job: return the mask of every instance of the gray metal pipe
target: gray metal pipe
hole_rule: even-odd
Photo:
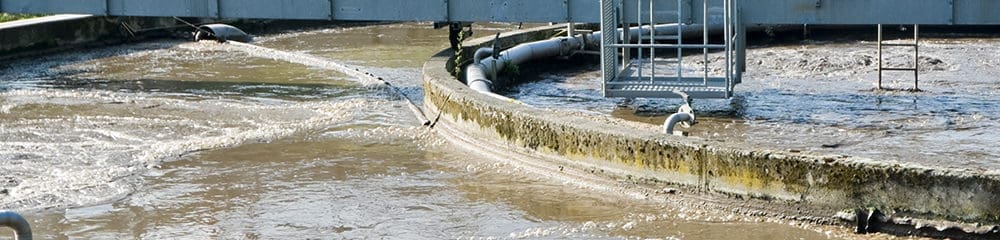
[[[494,52],[494,48],[480,48],[474,53],[474,57],[473,59],[476,64],[480,63],[482,59],[484,59],[492,56]]]
[[[14,229],[15,239],[20,240],[32,240],[32,234],[30,226],[27,220],[20,215],[14,212],[8,211],[0,212],[0,226],[4,226],[9,227]]]
[[[466,69],[466,75],[467,85],[472,89],[479,92],[492,92],[492,81],[486,76],[486,72],[481,66],[481,64],[470,64]]]
[[[492,56],[494,50],[490,48],[482,48],[476,51],[474,55],[474,63],[467,66],[465,71],[467,83],[471,89],[481,92],[492,92],[492,81],[488,76],[495,75],[500,69],[504,69],[508,64],[516,66],[531,60],[536,59],[549,58],[568,54],[582,46],[582,42],[578,39],[569,37],[562,37],[522,44],[501,52],[495,60]]]
[[[499,53],[497,58],[491,57],[497,49],[489,48],[480,48],[473,54],[473,63],[468,65],[465,70],[467,85],[475,91],[486,93],[492,93],[493,79],[488,76],[495,76],[500,69],[504,69],[508,64],[519,65],[532,60],[568,55],[585,47],[593,49],[598,48],[601,41],[602,33],[596,32],[588,35],[577,35],[573,37],[562,37],[521,44]],[[631,39],[639,40],[641,36],[648,36],[650,31],[655,31],[661,36],[676,34],[679,29],[686,35],[695,35],[703,31],[702,25],[696,24],[685,25],[681,24],[663,24],[654,26],[640,26],[630,28]],[[712,24],[708,30],[713,31],[724,29],[722,24]],[[624,34],[623,30],[619,29],[617,34]]]
[[[674,131],[675,125],[681,123],[685,123],[689,125],[693,125],[695,117],[693,114],[685,112],[679,112],[670,115],[665,121],[664,126],[664,134],[684,135],[678,133]]]
[[[220,41],[218,42],[234,41],[247,43],[252,41],[252,37],[245,32],[233,26],[224,24],[207,24],[199,27],[199,31],[195,32],[195,41],[206,40],[210,39]]]
[[[577,35],[573,37],[562,37],[528,43],[521,44],[501,52],[496,59],[492,58],[495,49],[489,48],[479,48],[474,54],[473,58],[474,62],[466,67],[466,80],[470,87],[477,91],[484,92],[491,92],[492,82],[488,76],[494,75],[509,64],[519,65],[531,60],[567,55],[584,47],[584,44],[600,44],[602,32],[596,32],[588,35]],[[648,34],[650,30],[661,33],[661,36],[676,32],[680,30],[687,34],[693,35],[702,31],[701,25],[695,24],[688,25],[670,24],[661,25],[632,27],[629,33],[633,36],[629,39],[637,39]],[[712,25],[709,31],[722,29],[722,25]],[[597,45],[585,46],[591,48],[597,48]],[[625,34],[620,29],[617,34]]]

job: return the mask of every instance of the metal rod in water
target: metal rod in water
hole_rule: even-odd
[[[915,24],[914,27],[914,87],[913,91],[919,91],[918,83],[919,81],[919,25]]]
[[[877,39],[878,59],[878,63],[877,68],[878,74],[877,89],[881,90],[882,88],[882,65],[883,67],[882,60],[882,43],[883,39],[882,32],[883,31],[882,24],[878,24],[877,27]]]

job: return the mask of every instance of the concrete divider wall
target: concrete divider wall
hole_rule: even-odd
[[[992,224],[1000,224],[1000,175],[997,171],[977,172],[884,164],[876,160],[844,156],[826,156],[734,146],[692,138],[676,137],[615,124],[615,120],[604,120],[538,109],[486,96],[471,90],[448,72],[455,69],[456,59],[451,50],[445,50],[432,57],[424,66],[425,107],[432,113],[440,113],[444,124],[453,124],[472,135],[506,142],[544,153],[553,153],[582,164],[602,166],[619,178],[639,179],[651,183],[665,183],[681,184],[704,190],[806,206],[821,210],[828,217],[839,211],[861,207],[873,207],[902,216]],[[507,48],[520,43],[549,37],[563,27],[554,26],[526,30],[501,35],[500,47]],[[467,41],[458,62],[468,62],[475,49],[491,45],[492,37]]]
[[[0,59],[17,57],[34,54],[106,40],[122,41],[128,39],[128,33],[123,30],[122,26],[123,18],[109,18],[100,16],[78,15],[56,15],[9,22],[0,24]],[[177,26],[172,18],[137,18],[126,18],[132,27],[145,28],[159,28]]]

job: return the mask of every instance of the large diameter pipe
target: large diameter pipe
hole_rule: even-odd
[[[489,48],[483,48],[478,50],[474,55],[474,62],[466,67],[466,80],[471,89],[481,92],[492,92],[492,82],[488,76],[496,74],[500,69],[504,69],[509,64],[514,66],[519,65],[534,59],[550,58],[565,55],[581,47],[582,43],[579,39],[568,37],[561,37],[552,39],[522,44],[501,52],[496,59],[487,56],[492,55],[493,50]]]
[[[481,64],[470,64],[466,69],[466,75],[467,85],[472,89],[479,92],[492,92],[492,83],[486,75],[486,71],[481,67]]]
[[[562,37],[522,44],[516,46],[499,53],[497,58],[491,57],[497,49],[489,48],[479,48],[473,55],[473,63],[468,65],[465,70],[467,84],[472,89],[479,92],[488,93],[493,93],[493,79],[489,76],[495,76],[500,69],[504,69],[508,64],[519,65],[535,59],[541,59],[567,55],[584,47],[593,48],[600,44],[602,33],[596,32],[588,35],[577,35],[573,37]],[[630,28],[631,39],[638,39],[649,34],[651,30],[656,32],[660,35],[666,35],[677,34],[678,30],[688,35],[694,35],[702,32],[704,28],[699,24],[684,25],[680,24],[663,24],[654,26],[640,26]],[[709,26],[710,32],[723,29],[722,25],[714,24]],[[624,34],[624,30],[618,29],[617,34]],[[591,46],[584,46],[584,44],[595,44]]]
[[[0,226],[4,226],[9,227],[14,229],[15,239],[20,240],[32,240],[32,234],[30,226],[27,220],[20,215],[16,213],[8,211],[0,212]]]

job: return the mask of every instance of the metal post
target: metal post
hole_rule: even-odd
[[[878,74],[877,89],[881,90],[882,88],[882,67],[883,65],[882,60],[883,62],[882,55],[882,43],[883,39],[882,32],[883,34],[882,24],[878,24],[877,27],[877,39],[878,59],[877,70]]]
[[[736,4],[736,13],[737,41],[737,56],[738,54],[737,64],[738,70],[737,75],[741,77],[737,77],[737,83],[742,83],[742,73],[746,72],[747,48],[747,33],[745,25],[742,18],[742,8],[739,1],[734,4]]]
[[[650,39],[650,45],[655,44],[655,31],[654,6],[654,0],[649,0],[649,15],[650,35],[649,33]],[[649,47],[650,55],[650,64],[651,68],[650,83],[653,83],[655,80],[655,71],[656,67],[655,60],[655,48]],[[677,11],[680,13],[680,10]]]
[[[703,45],[708,45],[708,0],[703,0]],[[707,85],[709,64],[708,61],[708,49],[703,47],[703,69],[704,73],[703,78],[703,85]]]
[[[677,0],[677,10],[678,8],[677,17],[677,46],[683,46],[683,33],[681,25],[682,23],[682,13],[681,11],[683,3],[682,0]],[[683,80],[683,48],[679,47],[677,49],[677,81],[679,82]]]
[[[724,31],[725,41],[724,39],[725,47],[725,71],[727,82],[728,84],[731,80],[731,67],[732,37],[732,31],[731,26],[732,22],[731,15],[731,0],[724,0]],[[727,87],[727,92],[732,90]],[[731,83],[726,85],[732,85]]]
[[[575,27],[573,23],[572,22],[568,22],[567,27],[567,37],[573,37],[576,35],[575,32]]]
[[[913,91],[919,91],[918,83],[919,81],[919,25],[915,24],[914,27],[914,87]]]
[[[619,19],[621,19],[621,23],[623,31],[622,38],[623,43],[627,44],[631,43],[630,39],[631,25],[627,22],[627,18],[625,13],[625,9],[627,8],[625,0],[619,0],[619,5],[618,11],[620,14]],[[626,69],[630,67],[630,50],[628,49],[622,48],[622,69]]]

